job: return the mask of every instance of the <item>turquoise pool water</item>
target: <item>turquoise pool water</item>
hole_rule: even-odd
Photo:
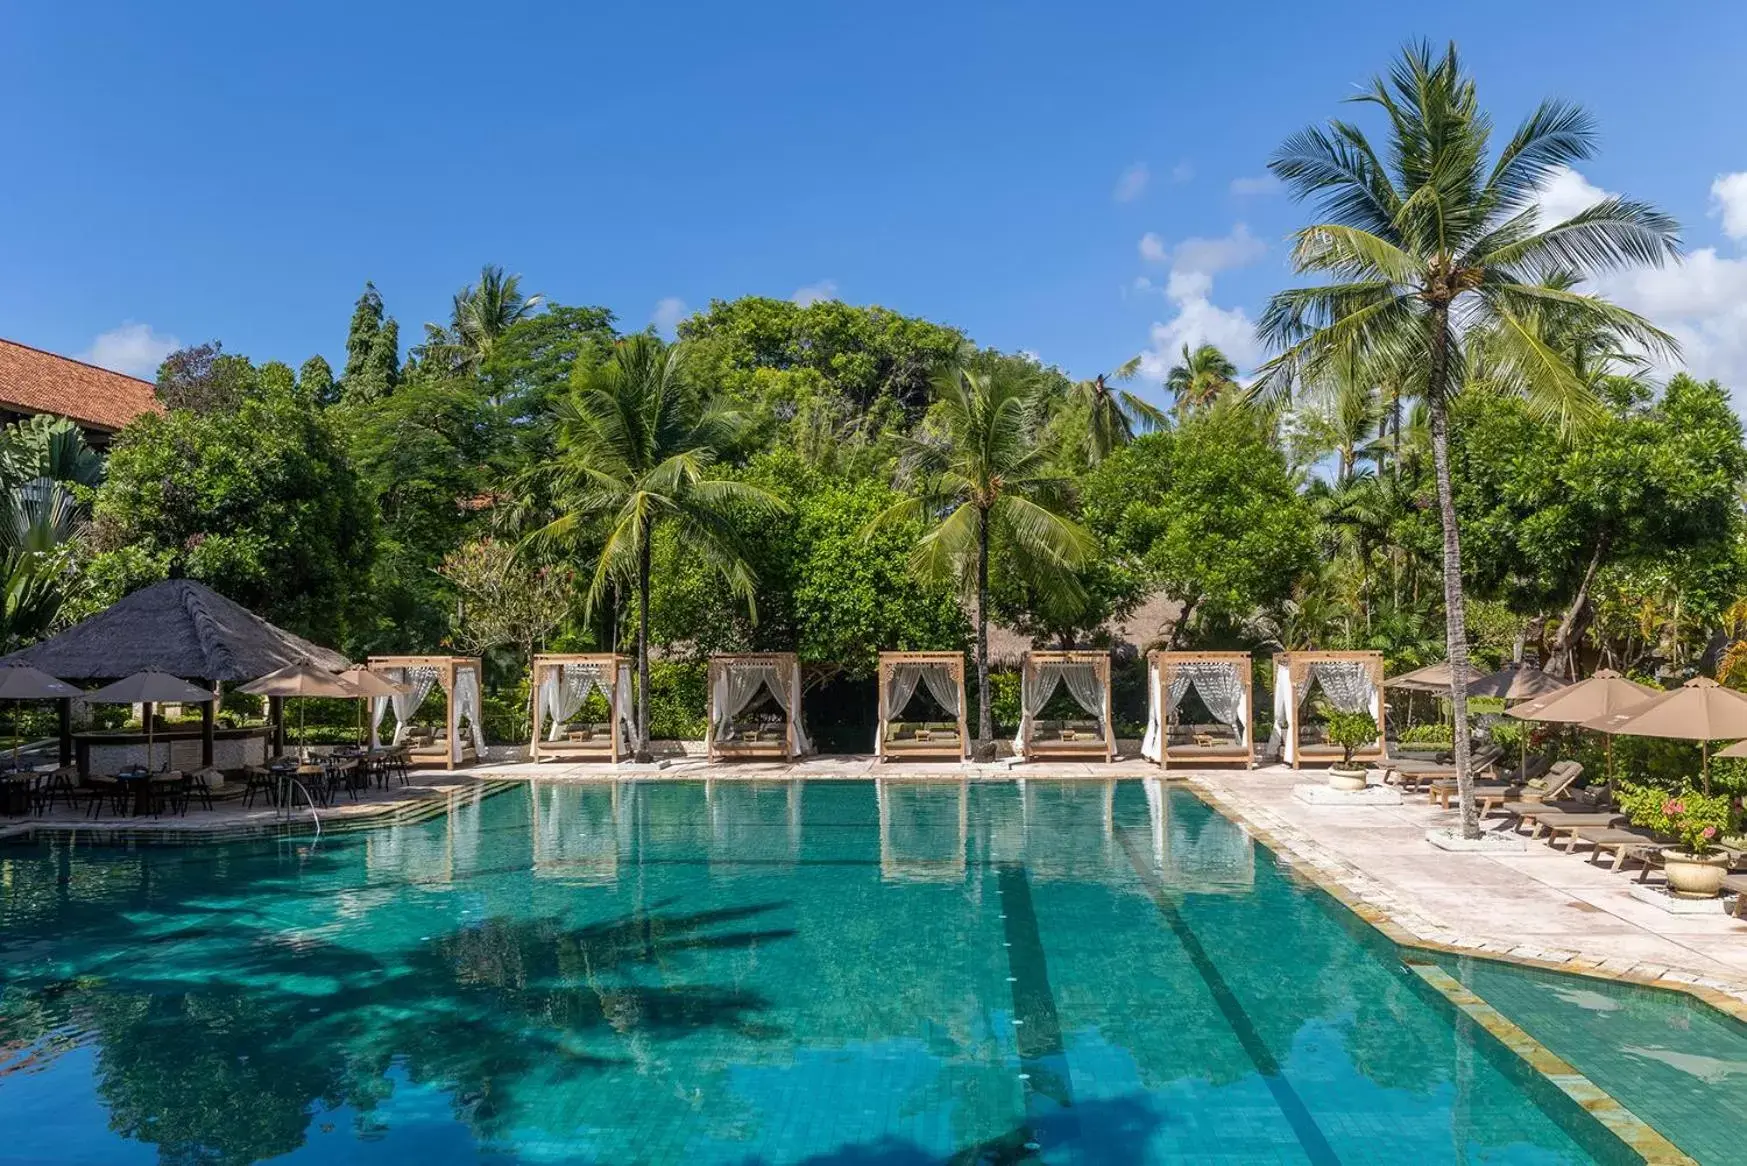
[[[889,782],[552,784],[457,800],[441,819],[324,839],[125,849],[47,843],[0,848],[0,1162],[798,1163],[885,1166],[943,1162],[1578,1162],[1635,1160],[1619,1143],[1430,992],[1382,939],[1320,894],[1297,885],[1230,823],[1162,782],[975,784]],[[1677,998],[1476,964],[1455,968],[1480,993],[1581,1067],[1620,1062],[1607,1086],[1703,1161],[1743,1161],[1739,1117],[1696,1099],[1743,1092],[1747,1044],[1739,1027]]]

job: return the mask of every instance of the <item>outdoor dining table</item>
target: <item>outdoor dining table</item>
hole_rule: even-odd
[[[132,794],[131,815],[135,817],[149,816],[153,812],[151,793],[151,788],[154,778],[160,777],[143,768],[121,771],[115,775],[117,781]]]

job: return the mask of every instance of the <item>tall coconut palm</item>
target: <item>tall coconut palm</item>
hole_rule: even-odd
[[[1110,381],[1123,382],[1132,378],[1140,367],[1141,358],[1137,356],[1120,366],[1110,374],[1102,374],[1074,384],[1068,398],[1086,410],[1087,422],[1084,437],[1084,451],[1088,465],[1096,465],[1113,451],[1133,441],[1138,431],[1149,431],[1164,426],[1168,421],[1165,413],[1136,394],[1112,387]]]
[[[607,362],[583,374],[557,411],[558,437],[554,495],[558,516],[535,534],[542,539],[599,540],[585,605],[591,617],[617,586],[638,599],[637,660],[640,698],[637,707],[637,757],[646,758],[649,738],[649,637],[652,541],[663,523],[675,528],[688,553],[717,569],[756,617],[755,584],[735,519],[769,517],[787,509],[781,500],[756,487],[715,475],[717,461],[736,443],[743,427],[740,418],[688,375],[685,345],[670,345],[649,334],[620,340]]]
[[[1203,344],[1192,350],[1184,344],[1179,363],[1170,369],[1163,383],[1175,396],[1175,410],[1180,417],[1193,410],[1207,407],[1236,386],[1237,368],[1221,350],[1212,344]]]
[[[1611,196],[1557,224],[1543,225],[1534,197],[1552,173],[1590,157],[1596,137],[1592,121],[1579,107],[1559,102],[1544,102],[1491,157],[1490,120],[1479,108],[1473,81],[1463,74],[1454,45],[1438,58],[1425,44],[1408,47],[1390,72],[1352,100],[1378,107],[1387,118],[1387,141],[1381,154],[1357,125],[1338,121],[1294,135],[1275,154],[1269,166],[1298,199],[1315,199],[1328,219],[1297,232],[1292,259],[1298,272],[1331,276],[1331,283],[1285,290],[1272,298],[1258,330],[1280,354],[1263,369],[1254,391],[1277,395],[1296,377],[1314,380],[1328,363],[1357,354],[1427,405],[1443,537],[1443,581],[1463,834],[1478,837],[1478,817],[1468,770],[1467,645],[1459,539],[1448,456],[1448,405],[1468,379],[1471,339],[1485,335],[1488,358],[1540,413],[1578,427],[1599,406],[1568,360],[1548,343],[1539,324],[1550,310],[1595,322],[1643,347],[1672,352],[1672,340],[1636,315],[1596,298],[1542,282],[1554,270],[1584,277],[1634,264],[1659,264],[1679,254],[1675,223],[1646,203]]]
[[[934,405],[922,436],[905,439],[898,477],[911,496],[875,517],[868,530],[920,521],[929,527],[912,554],[910,568],[923,579],[959,581],[975,597],[979,756],[989,754],[993,738],[988,659],[989,568],[992,547],[1000,547],[1038,587],[1066,586],[1068,570],[1084,565],[1092,549],[1093,538],[1063,513],[1070,501],[1072,480],[1055,468],[1054,452],[1034,439],[1046,404],[1040,384],[1003,365],[986,371],[960,365],[934,378]]]

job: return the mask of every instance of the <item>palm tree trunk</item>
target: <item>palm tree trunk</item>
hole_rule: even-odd
[[[1457,774],[1462,831],[1464,838],[1474,839],[1480,836],[1478,812],[1469,763],[1469,736],[1466,694],[1469,672],[1458,524],[1454,506],[1448,447],[1448,422],[1445,395],[1448,377],[1447,326],[1442,312],[1433,316],[1434,333],[1427,396],[1430,417],[1435,473],[1443,536],[1443,578],[1446,612],[1447,659],[1450,666],[1454,764]]]
[[[976,655],[979,708],[978,717],[978,734],[975,755],[979,760],[985,759],[992,750],[993,735],[988,656],[989,551],[988,510],[979,509],[977,580],[977,632]]]
[[[639,552],[638,574],[639,622],[637,645],[639,679],[637,709],[637,739],[634,743],[634,759],[639,762],[647,762],[653,759],[649,744],[650,736],[650,716],[649,705],[650,683],[649,642],[651,577],[651,531],[646,523]]]

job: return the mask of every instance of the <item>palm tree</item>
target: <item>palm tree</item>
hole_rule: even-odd
[[[1069,399],[1085,409],[1087,416],[1084,445],[1088,465],[1096,465],[1111,452],[1133,441],[1138,430],[1148,431],[1162,427],[1168,422],[1164,412],[1135,394],[1111,387],[1110,381],[1123,382],[1132,378],[1139,369],[1141,358],[1137,356],[1120,366],[1110,374],[1099,374],[1091,379],[1078,382],[1071,389]]]
[[[538,295],[523,296],[520,289],[520,275],[506,275],[501,265],[482,266],[479,284],[467,286],[453,296],[451,322],[447,328],[426,323],[426,341],[420,355],[459,370],[474,371],[488,358],[497,340],[515,324],[533,314],[544,298]]]
[[[1339,121],[1292,136],[1270,161],[1270,168],[1299,199],[1317,199],[1328,221],[1306,227],[1295,236],[1294,266],[1301,273],[1325,273],[1333,282],[1279,292],[1265,310],[1258,331],[1280,354],[1262,370],[1253,391],[1276,397],[1296,378],[1314,381],[1331,362],[1357,355],[1427,404],[1442,528],[1444,600],[1464,835],[1478,836],[1478,820],[1467,763],[1467,643],[1459,541],[1448,457],[1448,404],[1469,377],[1471,339],[1485,335],[1489,360],[1537,410],[1571,428],[1593,414],[1599,405],[1564,356],[1548,344],[1540,325],[1549,311],[1591,321],[1645,348],[1672,352],[1673,340],[1639,317],[1602,300],[1541,282],[1553,270],[1585,277],[1636,263],[1658,264],[1679,254],[1675,223],[1646,203],[1613,197],[1543,229],[1533,198],[1552,172],[1592,156],[1594,123],[1579,107],[1551,100],[1542,104],[1489,160],[1490,119],[1479,110],[1474,83],[1463,74],[1454,45],[1438,59],[1425,44],[1409,47],[1389,73],[1352,100],[1379,107],[1388,118],[1388,141],[1381,155],[1356,125]]]
[[[1358,360],[1350,357],[1332,361],[1323,379],[1309,389],[1307,406],[1295,417],[1300,464],[1317,461],[1331,453],[1337,456],[1337,484],[1352,481],[1361,457],[1380,464],[1386,456],[1384,401],[1375,383]]]
[[[1208,407],[1223,394],[1236,386],[1237,367],[1213,344],[1202,344],[1192,351],[1186,343],[1182,349],[1180,362],[1169,370],[1164,383],[1175,395],[1175,410],[1180,417],[1190,410]]]
[[[646,759],[649,736],[649,638],[652,542],[659,525],[672,524],[688,552],[718,570],[756,619],[755,584],[736,519],[768,517],[787,510],[783,501],[758,488],[712,474],[717,463],[736,442],[743,427],[740,417],[688,376],[685,347],[645,334],[620,340],[605,364],[581,374],[572,394],[558,406],[558,452],[553,495],[560,515],[535,534],[538,539],[598,539],[598,552],[584,604],[591,618],[616,587],[634,591],[638,601],[637,661],[639,677],[636,752]]]
[[[1054,468],[1054,452],[1034,439],[1046,404],[1039,382],[1003,364],[985,371],[960,365],[934,378],[934,406],[922,438],[904,438],[899,477],[912,494],[873,519],[867,531],[919,521],[930,526],[912,553],[911,570],[926,580],[956,579],[975,595],[979,754],[986,755],[993,743],[988,651],[989,569],[992,546],[998,546],[1037,587],[1071,586],[1069,571],[1086,563],[1092,544],[1091,536],[1061,513],[1069,503],[1072,480]]]

